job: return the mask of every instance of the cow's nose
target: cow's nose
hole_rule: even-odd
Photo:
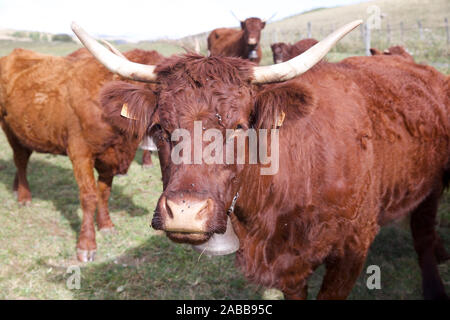
[[[166,203],[164,215],[163,229],[168,232],[197,233],[203,233],[208,232],[207,227],[207,222],[211,216],[214,204],[211,199],[183,198],[166,198]]]
[[[256,45],[257,43],[257,39],[255,38],[249,38],[248,43],[250,45]]]

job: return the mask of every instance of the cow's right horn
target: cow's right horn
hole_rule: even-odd
[[[135,63],[128,60],[109,51],[108,49],[101,45],[79,26],[74,22],[72,22],[71,28],[83,44],[94,56],[100,62],[109,70],[114,73],[116,73],[125,78],[138,81],[149,82],[155,82],[156,80],[155,66]]]
[[[364,21],[360,20],[356,20],[343,26],[318,43],[302,54],[285,62],[268,66],[254,67],[253,71],[254,77],[253,83],[266,83],[286,81],[304,73],[320,61],[332,48],[338,41],[351,31],[360,25]]]

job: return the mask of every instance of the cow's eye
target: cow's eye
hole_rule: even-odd
[[[248,125],[245,123],[240,123],[235,126],[235,130],[248,130]]]

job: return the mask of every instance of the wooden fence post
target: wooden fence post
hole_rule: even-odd
[[[404,26],[403,22],[400,22],[400,30],[401,42],[403,45],[404,41]]]
[[[366,56],[370,56],[371,55],[370,51],[371,43],[371,30],[369,25],[367,24],[369,23],[365,23],[365,42],[364,40],[365,46],[365,50]]]
[[[418,25],[419,31],[420,40],[423,40],[423,31],[422,24],[420,20],[417,21]]]
[[[387,45],[390,46],[391,40],[391,30],[389,22],[387,24]]]
[[[311,22],[308,22],[307,25],[307,38],[312,38],[312,29]]]
[[[450,44],[450,36],[449,29],[448,18],[446,18],[444,19],[446,32],[447,44]]]
[[[273,43],[277,43],[278,41],[278,31],[276,28],[273,32],[272,37],[272,41]]]

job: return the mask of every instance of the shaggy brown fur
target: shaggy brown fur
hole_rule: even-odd
[[[0,58],[0,122],[14,153],[14,160],[17,170],[13,188],[17,193],[18,201],[24,204],[32,200],[26,176],[27,164],[32,151],[55,154],[68,155],[73,165],[74,174],[80,190],[80,200],[83,213],[83,220],[77,246],[79,250],[78,258],[83,261],[92,260],[96,249],[94,219],[96,208],[98,228],[106,230],[114,227],[109,215],[108,201],[114,175],[126,173],[138,146],[141,136],[124,135],[121,127],[115,124],[126,121],[120,115],[121,105],[114,105],[115,112],[104,112],[100,106],[98,96],[101,86],[116,77],[95,60],[87,51],[81,49],[66,57],[57,57],[45,55],[22,49],[16,49],[8,56]],[[124,54],[131,60],[140,63],[158,63],[162,58],[158,53],[134,50]],[[94,179],[94,166],[99,174],[98,183]]]
[[[315,44],[319,42],[315,39],[309,38],[301,40],[292,45],[282,42],[272,44],[271,47],[272,50],[274,63],[279,63],[287,61],[299,55],[315,45]]]
[[[265,27],[265,23],[258,18],[249,18],[241,22],[241,30],[238,30],[226,28],[221,28],[213,30],[208,37],[208,50],[212,56],[217,55],[233,57],[240,57],[244,59],[247,59],[258,64],[262,57],[262,51],[260,45],[261,30]],[[253,57],[249,54],[255,49],[258,57]],[[253,38],[256,42],[254,44],[248,41]]]
[[[204,129],[214,128],[224,133],[226,129],[273,128],[278,115],[284,112],[286,117],[280,129],[279,172],[272,176],[260,176],[261,165],[175,165],[168,158],[164,191],[158,203],[151,226],[163,230],[165,221],[172,213],[167,210],[166,200],[181,197],[212,200],[213,208],[207,211],[207,232],[202,235],[185,233],[167,233],[171,239],[178,242],[196,243],[207,240],[213,233],[225,231],[226,213],[235,194],[239,191],[232,222],[240,241],[237,261],[247,277],[256,283],[282,290],[287,298],[302,299],[307,298],[307,279],[319,265],[325,264],[326,271],[318,299],[342,299],[347,297],[363,267],[369,248],[381,226],[411,214],[411,228],[423,278],[425,298],[447,298],[436,264],[448,258],[434,229],[438,201],[450,176],[450,80],[431,67],[416,64],[400,56],[388,55],[348,58],[337,64],[323,62],[295,79],[280,84],[252,85],[252,63],[237,58],[215,57],[207,58],[190,54],[164,60],[157,68],[158,77],[157,104],[146,104],[144,98],[131,107],[134,114],[148,113],[139,124],[145,129],[149,126],[160,133],[161,143],[169,150],[174,147],[169,138],[176,128],[185,128],[193,135],[193,121],[202,120]],[[124,98],[137,89],[118,82],[106,93],[111,97]]]

